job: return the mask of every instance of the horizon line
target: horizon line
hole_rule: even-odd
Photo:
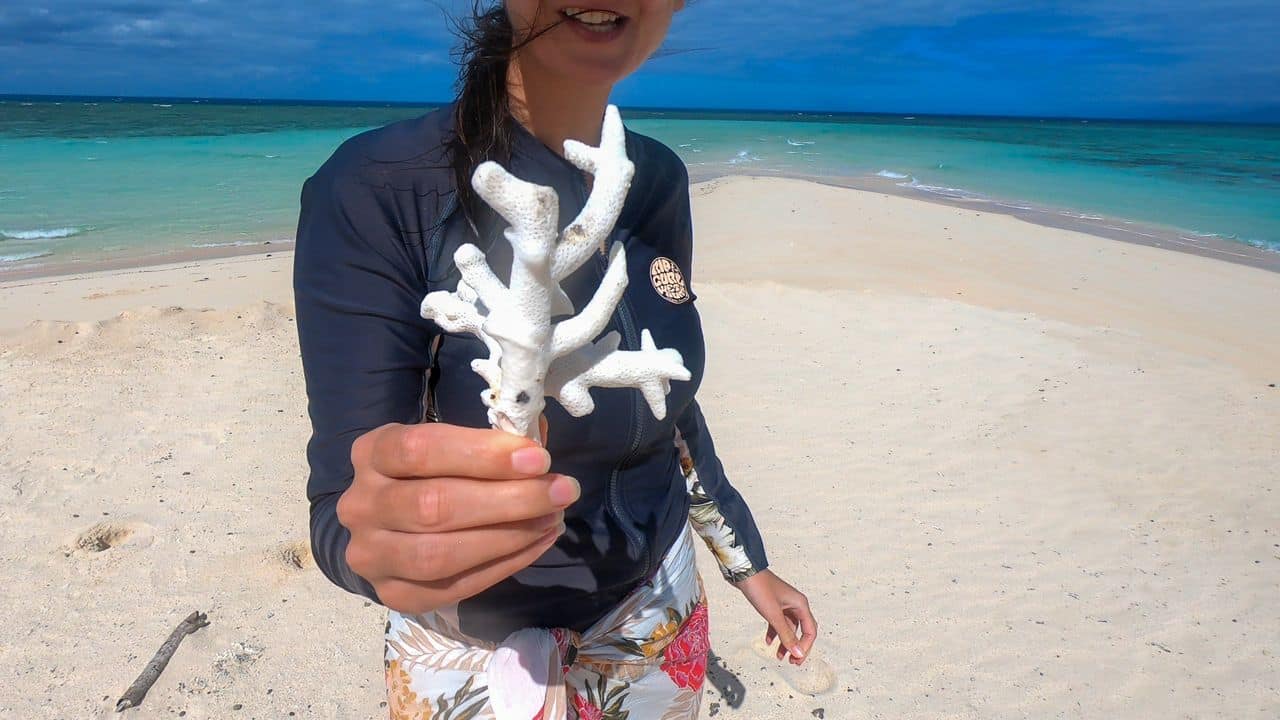
[[[1007,114],[994,114],[892,111],[865,111],[767,108],[691,107],[620,105],[621,109],[643,113],[742,114],[820,116],[888,116],[944,118],[1067,120],[1082,121],[1252,125],[1271,126],[1280,124],[1280,118],[1272,120],[1237,120],[1208,117],[1172,118],[1168,117]],[[454,101],[338,100],[334,99],[266,98],[211,96],[49,94],[37,93],[0,93],[0,100],[17,99],[33,99],[46,102],[53,99],[74,100],[107,100],[116,102],[169,101],[209,101],[213,104],[239,104],[363,106],[439,108]]]

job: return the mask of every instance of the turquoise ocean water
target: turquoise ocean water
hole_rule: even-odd
[[[1220,238],[1280,253],[1280,126],[881,115],[623,111],[629,127],[660,139],[682,155],[694,180],[735,173],[798,175],[843,181],[878,183],[895,191],[1125,227],[1155,228],[1191,239]],[[430,107],[244,103],[204,100],[38,99],[0,96],[0,275],[73,263],[140,258],[151,260],[193,249],[292,241],[301,183],[344,139],[360,131],[428,111]]]

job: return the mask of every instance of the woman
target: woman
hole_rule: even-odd
[[[593,0],[590,7],[557,1],[510,0],[475,17],[457,100],[447,108],[351,137],[304,183],[294,270],[298,331],[314,432],[308,446],[312,539],[316,563],[335,584],[388,606],[386,666],[391,717],[629,717],[635,720],[697,716],[707,660],[707,611],[690,539],[691,528],[710,545],[724,573],[768,623],[767,639],[780,638],[779,656],[799,665],[814,642],[816,626],[804,596],[771,572],[750,511],[724,475],[694,396],[705,363],[701,329],[687,281],[692,254],[687,172],[676,155],[651,138],[627,132],[627,151],[637,170],[610,242],[625,243],[631,281],[610,325],[635,350],[640,328],[650,330],[659,346],[679,349],[694,378],[672,384],[666,420],[654,419],[634,389],[595,389],[596,412],[578,420],[549,403],[546,447],[487,428],[479,379],[468,365],[486,352],[477,339],[445,332],[419,315],[425,293],[456,288],[453,251],[464,242],[479,244],[501,278],[510,266],[510,247],[500,239],[503,223],[474,193],[468,180],[479,162],[497,159],[517,177],[556,189],[564,228],[584,204],[591,180],[560,156],[566,137],[596,145],[611,88],[657,50],[683,0]],[[576,307],[582,308],[601,278],[603,255],[561,283]]]

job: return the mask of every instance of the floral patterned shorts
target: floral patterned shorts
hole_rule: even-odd
[[[561,628],[519,630],[498,645],[467,636],[458,630],[456,607],[413,616],[388,611],[385,665],[391,719],[399,720],[688,720],[698,716],[709,649],[707,604],[696,565],[691,532],[686,530],[665,556],[658,573],[582,634]]]

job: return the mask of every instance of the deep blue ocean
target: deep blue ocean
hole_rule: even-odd
[[[684,158],[694,181],[734,173],[775,174],[873,182],[919,194],[992,207],[1026,209],[1120,227],[1152,227],[1194,238],[1215,237],[1280,252],[1280,126],[1052,119],[623,110],[628,127],[666,142]],[[344,138],[370,128],[430,111],[430,107],[211,101],[0,97],[0,275],[37,265],[147,256],[154,259],[177,250],[293,240],[301,184]]]

